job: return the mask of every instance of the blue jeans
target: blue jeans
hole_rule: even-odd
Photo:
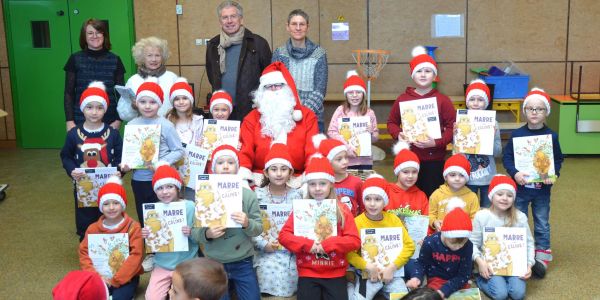
[[[135,276],[127,283],[123,285],[122,285],[118,288],[111,287],[109,290],[113,300],[129,300],[135,297],[136,288],[138,287],[139,283],[139,276]]]
[[[253,266],[252,256],[239,261],[223,264],[229,280],[228,284],[233,286],[237,295],[237,299],[259,300],[261,299],[258,282]],[[230,298],[228,290],[225,295],[220,300],[229,300]]]
[[[526,290],[526,284],[525,280],[515,276],[493,276],[488,280],[478,275],[477,280],[478,287],[489,297],[494,300],[502,300],[510,298],[514,300],[519,300],[525,298]]]
[[[489,208],[491,203],[491,202],[488,196],[489,186],[490,185],[467,185],[468,188],[472,190],[475,194],[479,193],[480,205],[481,208]]]
[[[550,249],[550,226],[549,222],[550,212],[550,195],[541,195],[534,192],[519,191],[516,198],[515,207],[528,216],[528,209],[530,202],[531,204],[534,228],[535,249],[539,249],[546,250]]]

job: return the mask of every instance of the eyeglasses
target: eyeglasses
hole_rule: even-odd
[[[275,84],[267,84],[263,87],[266,89],[274,90],[278,90],[282,88],[286,84],[282,83],[277,83]]]
[[[236,14],[227,16],[222,16],[219,18],[223,21],[233,20],[237,20],[240,16]]]
[[[546,110],[546,108],[536,108],[526,107],[525,110],[526,112],[531,113],[536,113],[534,114],[540,113],[544,113]]]

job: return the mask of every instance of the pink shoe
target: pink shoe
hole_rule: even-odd
[[[550,249],[546,250],[537,249],[535,252],[535,263],[533,267],[532,265],[532,271],[535,276],[539,278],[544,278],[546,274],[546,271],[548,267],[549,263],[553,259],[552,255],[552,251]]]

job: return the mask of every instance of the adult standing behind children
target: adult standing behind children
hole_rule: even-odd
[[[125,69],[120,57],[109,51],[111,48],[109,33],[105,22],[95,19],[88,19],[82,26],[80,32],[79,43],[81,50],[71,55],[64,67],[65,74],[64,105],[67,132],[78,124],[82,124],[85,120],[83,113],[79,108],[79,100],[83,92],[92,81],[102,81],[106,87],[106,91],[109,96],[109,105],[104,116],[103,122],[116,129],[120,128],[121,121],[116,111],[117,102],[114,93],[114,84],[123,85]]]
[[[314,43],[307,36],[309,25],[309,17],[307,13],[300,9],[294,9],[288,16],[286,28],[290,35],[290,37],[284,45],[276,49],[273,53],[272,62],[279,61],[283,62],[289,70],[295,82],[302,105],[306,106],[314,112],[318,118],[319,131],[324,133],[324,108],[323,103],[327,88],[328,74],[328,69],[327,58],[325,49]]]
[[[396,140],[406,140],[402,131],[400,109],[400,102],[430,98],[435,96],[438,111],[441,134],[441,138],[435,140],[429,136],[427,140],[411,142],[411,150],[415,152],[421,161],[418,179],[416,185],[429,197],[433,192],[437,188],[445,182],[442,173],[447,145],[453,140],[453,127],[456,117],[456,111],[449,97],[441,93],[436,89],[432,87],[433,81],[438,74],[437,65],[433,58],[425,53],[425,49],[421,46],[418,46],[413,49],[413,58],[410,62],[410,68],[411,76],[417,87],[407,87],[404,93],[397,98],[392,107],[388,119],[387,126],[389,134]]]
[[[165,62],[169,57],[169,53],[167,41],[153,36],[139,40],[132,48],[132,54],[137,66],[137,73],[130,77],[126,83],[126,87],[131,89],[135,94],[143,82],[149,77],[156,77],[166,99],[170,94],[170,90],[178,76],[172,72],[166,70]],[[117,109],[122,120],[129,121],[140,115],[132,105],[132,99],[121,96],[119,102]],[[158,115],[166,118],[167,114],[171,109],[172,105],[171,101],[164,101],[158,111]]]
[[[235,1],[223,1],[217,8],[217,14],[221,28],[220,34],[214,37],[207,43],[206,58],[206,69],[208,78],[213,90],[224,90],[231,95],[234,108],[230,120],[242,120],[252,109],[252,102],[249,94],[258,87],[260,77],[263,70],[271,61],[271,50],[267,41],[262,37],[253,33],[243,26],[243,7]]]

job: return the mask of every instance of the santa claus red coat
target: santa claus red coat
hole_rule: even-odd
[[[240,153],[240,166],[252,171],[252,173],[263,173],[265,160],[265,157],[269,151],[272,139],[268,136],[264,136],[261,132],[260,113],[258,109],[254,109],[245,117],[241,125],[241,131],[240,138],[242,146]],[[311,110],[301,105],[302,120],[296,122],[296,126],[287,136],[287,146],[290,152],[292,166],[296,175],[300,174],[304,171],[305,163],[310,156],[316,152],[312,143],[311,138],[318,133],[317,117]]]

